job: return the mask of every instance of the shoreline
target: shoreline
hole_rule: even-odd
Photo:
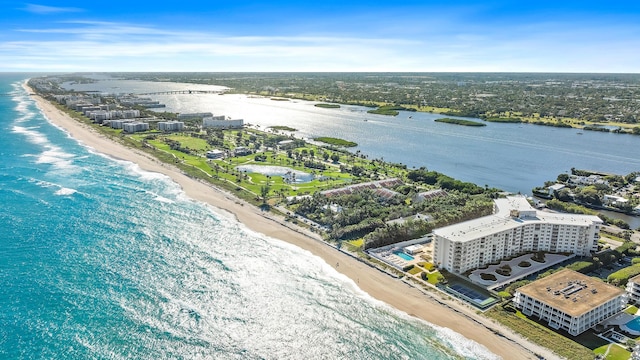
[[[23,86],[37,105],[43,115],[52,123],[66,130],[70,136],[98,152],[117,159],[133,162],[146,171],[161,173],[167,176],[179,185],[188,197],[229,213],[250,230],[297,246],[321,258],[334,269],[353,280],[360,289],[372,297],[389,305],[394,308],[434,325],[450,329],[463,336],[480,344],[493,353],[505,359],[537,359],[541,356],[548,359],[559,358],[549,350],[530,342],[506,328],[485,317],[476,314],[474,309],[451,299],[443,300],[439,293],[425,293],[401,280],[393,278],[360,260],[338,250],[326,243],[316,234],[297,228],[274,215],[263,211],[236,198],[231,194],[198,180],[189,177],[173,166],[162,162],[145,153],[125,146],[99,133],[90,127],[75,120],[32,91],[24,82]]]

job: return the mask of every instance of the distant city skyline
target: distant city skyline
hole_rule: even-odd
[[[640,4],[635,2],[539,1],[529,4],[507,1],[404,1],[392,2],[340,1],[330,0],[303,4],[291,1],[243,1],[173,2],[127,1],[91,2],[75,1],[30,3],[4,0],[0,17],[0,71],[84,72],[89,71],[198,71],[207,72],[244,71],[267,72],[273,71],[380,72],[567,72],[640,73]]]

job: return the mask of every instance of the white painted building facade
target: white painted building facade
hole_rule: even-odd
[[[515,196],[495,200],[497,211],[492,215],[452,225],[434,230],[434,261],[438,267],[456,273],[460,273],[527,252],[537,251],[554,252],[567,252],[585,256],[596,250],[602,220],[596,216],[545,212],[532,208],[523,196]]]
[[[604,320],[624,310],[627,303],[627,293],[621,289],[590,277],[571,270],[565,269],[522,287],[517,290],[513,301],[515,306],[525,315],[547,322],[550,328],[564,330],[575,337]]]
[[[157,124],[158,130],[163,131],[182,131],[184,128],[184,122],[178,121],[167,121],[165,122],[158,122]]]
[[[629,296],[629,301],[636,304],[640,304],[640,275],[638,275],[628,280],[626,287],[626,290]]]
[[[203,120],[203,128],[214,128],[225,129],[238,128],[242,128],[244,123],[243,119],[224,119],[223,115],[221,120],[219,117],[205,117]]]

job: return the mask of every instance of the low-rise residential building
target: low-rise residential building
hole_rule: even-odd
[[[640,304],[640,275],[638,275],[628,280],[626,287],[626,290],[629,296],[629,301],[636,304]]]
[[[238,146],[240,147],[237,147],[233,150],[234,156],[243,156],[251,154],[252,152],[250,149],[242,146]]]
[[[209,159],[219,159],[224,157],[225,153],[226,152],[219,150],[215,149],[206,152],[206,157]]]
[[[530,317],[535,317],[548,323],[551,328],[563,330],[574,336],[578,335],[604,320],[618,313],[624,309],[627,303],[627,295],[624,290],[572,270],[565,269],[519,288],[517,290],[513,301],[516,307],[524,314]]]
[[[140,117],[140,110],[134,109],[127,109],[121,111],[118,117],[121,118],[135,118]]]
[[[286,139],[288,140],[283,140],[279,142],[278,143],[278,147],[282,150],[287,149],[291,149],[296,147],[296,143],[295,141],[291,139]]]
[[[220,120],[220,115],[215,117],[207,117],[203,118],[203,128],[217,128],[222,129],[241,128],[243,127],[244,119],[225,119],[224,115]]]
[[[627,204],[628,204],[629,200],[617,195],[605,194],[603,197],[603,202],[605,205],[614,206],[623,206]]]
[[[201,120],[202,119],[208,117],[214,117],[214,115],[210,112],[203,112],[199,113],[182,113],[178,114],[178,119],[182,120],[195,119]],[[224,120],[224,116],[221,117],[223,118],[218,120]]]
[[[602,176],[594,174],[588,176],[570,175],[569,178],[569,182],[579,185],[588,185],[603,184],[608,185],[608,181],[603,178]]]
[[[557,183],[552,185],[547,188],[548,192],[548,195],[552,196],[558,191],[565,188],[566,186],[566,185],[559,183]]]
[[[122,128],[124,132],[131,133],[139,132],[144,131],[148,131],[149,129],[149,125],[148,123],[135,121],[136,122],[132,122],[124,123]]]
[[[184,128],[184,122],[176,121],[167,121],[165,122],[158,122],[157,124],[158,130],[163,131],[182,131]]]
[[[418,203],[427,200],[429,200],[440,197],[444,197],[448,196],[447,192],[445,190],[441,189],[435,189],[424,192],[421,192],[417,194],[413,197],[413,201]]]
[[[523,196],[511,196],[506,198],[494,200],[497,210],[494,214],[434,230],[434,262],[439,267],[455,273],[460,273],[527,252],[543,251],[548,252],[566,252],[586,256],[597,249],[597,242],[602,221],[598,216],[558,213],[535,210]]]

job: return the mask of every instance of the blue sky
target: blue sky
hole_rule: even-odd
[[[578,1],[385,1],[340,1],[328,0],[316,2],[286,1],[158,1],[116,0],[96,2],[86,1],[46,1],[34,2],[0,1],[0,71],[375,71],[476,72],[640,72],[640,1],[621,1],[600,2]]]

